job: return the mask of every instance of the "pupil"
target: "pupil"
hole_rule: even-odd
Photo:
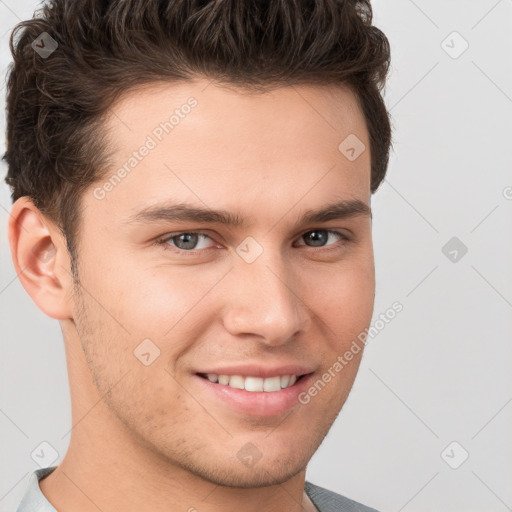
[[[186,233],[184,234],[178,235],[172,238],[174,242],[179,248],[184,249],[193,249],[194,247],[197,243],[198,235],[196,234],[190,233]],[[176,239],[184,239],[184,242],[185,246],[181,246],[179,245],[184,245],[180,242],[176,242],[175,238]]]
[[[323,231],[313,231],[308,234],[312,242],[313,240],[313,245],[318,246],[324,245],[322,244],[325,243],[326,233]]]

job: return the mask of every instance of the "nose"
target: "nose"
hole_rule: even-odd
[[[310,321],[310,312],[301,294],[300,279],[276,251],[265,250],[254,262],[248,263],[241,259],[236,260],[233,270],[229,274],[229,294],[223,312],[224,327],[234,336],[249,335],[256,336],[269,345],[276,345],[284,344],[293,337],[307,330]]]

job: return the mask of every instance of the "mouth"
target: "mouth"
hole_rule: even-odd
[[[213,374],[196,373],[195,376],[202,392],[206,393],[208,402],[218,403],[222,407],[249,416],[269,417],[279,415],[301,404],[299,397],[308,387],[314,376],[314,372],[293,376],[276,376],[265,379],[254,377],[243,377],[239,375],[225,376]],[[281,388],[281,378],[284,385]]]

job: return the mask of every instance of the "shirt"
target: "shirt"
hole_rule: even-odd
[[[314,484],[306,480],[304,488],[306,493],[319,512],[379,512],[374,509],[368,507],[334,492]],[[27,488],[16,512],[57,512],[55,508],[51,505],[42,492],[39,485],[39,480],[53,471],[58,466],[52,466],[45,468],[37,469],[30,474]]]

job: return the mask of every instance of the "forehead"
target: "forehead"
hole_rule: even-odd
[[[290,206],[301,200],[304,208],[317,207],[319,200],[335,198],[359,199],[369,203],[370,185],[370,149],[366,124],[355,95],[346,88],[306,85],[280,88],[256,93],[214,84],[202,79],[188,82],[152,84],[130,91],[111,107],[106,123],[108,138],[114,150],[111,168],[95,186],[111,183],[99,208],[110,209],[109,214],[123,213],[126,218],[142,207],[164,200],[188,201],[228,209],[234,205],[239,212],[244,207],[260,210],[263,203],[269,213],[282,214],[276,206]],[[351,160],[344,151],[347,142],[357,141],[359,156]]]

